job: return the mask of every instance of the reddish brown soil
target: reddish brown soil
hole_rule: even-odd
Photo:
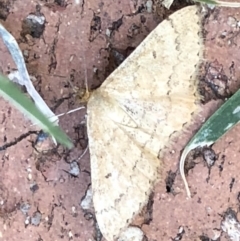
[[[96,1],[72,0],[66,1],[46,0],[42,1],[0,0],[0,21],[17,40],[24,54],[29,74],[35,77],[34,85],[51,109],[57,114],[66,112],[81,105],[78,94],[85,90],[85,81],[90,89],[96,89],[104,80],[120,63],[147,35],[154,27],[172,12],[184,6],[176,1],[170,12],[163,8],[159,2],[153,2],[153,9],[146,9],[146,1],[123,0],[119,1]],[[164,160],[162,181],[156,186],[147,210],[150,215],[144,223],[141,217],[134,222],[142,227],[147,240],[181,240],[185,241],[202,240],[229,240],[228,234],[222,232],[221,225],[225,212],[230,208],[237,213],[239,209],[240,178],[238,169],[240,153],[240,129],[238,125],[212,147],[218,158],[210,171],[201,155],[194,159],[195,166],[189,170],[187,178],[193,195],[193,199],[187,199],[183,183],[178,172],[180,152],[205,119],[222,103],[223,99],[229,96],[239,87],[240,67],[239,49],[240,45],[239,26],[239,9],[214,9],[204,23],[206,44],[205,61],[201,77],[205,83],[201,85],[201,92],[205,97],[202,114],[183,136],[176,141]],[[88,213],[82,209],[80,204],[85,195],[90,183],[90,174],[89,153],[85,151],[87,147],[87,138],[85,117],[86,109],[65,116],[60,119],[60,125],[74,141],[75,148],[68,152],[60,146],[56,147],[48,140],[36,144],[36,133],[30,123],[15,109],[1,99],[0,120],[0,146],[11,145],[0,152],[0,240],[12,241],[17,240],[45,241],[56,240],[100,240],[93,213]],[[0,42],[0,67],[3,72],[11,71],[15,67],[4,45]],[[25,19],[29,14],[42,15],[46,18],[45,28],[32,31]],[[76,176],[70,174],[72,163],[76,160],[80,171]],[[217,92],[210,83],[214,80],[215,86],[220,86]]]

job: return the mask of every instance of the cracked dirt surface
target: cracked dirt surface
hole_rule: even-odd
[[[150,1],[84,1],[45,0],[40,1],[0,0],[0,21],[17,40],[24,55],[28,70],[38,91],[49,106],[57,115],[82,105],[78,98],[85,92],[85,82],[87,81],[89,89],[96,89],[112,71],[124,60],[154,27],[171,13],[184,5],[176,2],[171,11],[164,9],[156,0],[151,8]],[[181,150],[206,117],[213,113],[226,97],[230,96],[239,86],[240,67],[238,51],[240,45],[239,28],[240,15],[237,9],[215,9],[210,12],[204,23],[206,41],[205,62],[201,76],[200,92],[204,95],[203,113],[182,137],[176,140],[172,148],[165,157],[162,180],[156,187],[145,211],[134,220],[134,224],[141,227],[148,241],[163,240],[202,240],[230,240],[228,235],[222,231],[221,224],[226,212],[237,220],[239,208],[239,174],[238,170],[239,148],[239,125],[233,129],[212,147],[216,161],[209,169],[200,152],[194,153],[190,161],[187,178],[193,195],[191,200],[187,199],[183,184],[178,171],[178,165]],[[64,240],[102,240],[94,219],[94,210],[84,211],[82,207],[88,206],[88,201],[83,205],[82,200],[86,195],[90,182],[90,169],[85,118],[86,109],[60,118],[60,125],[74,141],[75,148],[69,152],[60,146],[56,147],[17,111],[1,98],[0,121],[1,125],[0,148],[1,163],[0,174],[0,240],[29,240],[33,241]],[[0,42],[0,70],[6,73],[15,68],[9,54]],[[37,26],[32,26],[30,19],[36,15],[40,20]],[[240,240],[236,233],[233,240]]]

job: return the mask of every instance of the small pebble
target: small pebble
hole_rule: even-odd
[[[30,189],[33,193],[37,191],[39,188],[38,184],[34,183],[30,184]]]
[[[26,216],[28,217],[26,218],[24,223],[25,223],[26,226],[29,225],[31,217],[30,219],[30,216]]]
[[[74,176],[77,177],[79,175],[80,171],[78,164],[75,160],[74,162],[70,163],[70,169],[69,173]]]
[[[28,175],[28,180],[31,180],[32,178],[32,174],[30,172]]]
[[[25,216],[27,214],[31,207],[31,205],[30,204],[26,202],[27,203],[22,203],[20,206],[21,213],[22,212]]]
[[[107,28],[106,31],[106,36],[110,38],[111,36],[112,31],[111,30]]]
[[[152,13],[153,1],[149,0],[146,2],[146,8],[148,13]]]
[[[136,227],[128,227],[126,230],[121,233],[119,239],[118,237],[117,241],[143,241],[144,237],[144,233],[143,232],[140,228]]]
[[[42,131],[40,131],[36,139],[35,145],[36,144],[39,142],[42,142],[48,138],[49,134]]]
[[[93,207],[92,196],[92,191],[91,186],[90,186],[87,191],[85,195],[80,204],[80,206],[81,206],[83,210],[88,210],[92,208]]]
[[[33,22],[34,23],[39,23],[37,24],[41,25],[45,24],[45,17],[43,15],[39,16],[33,14],[29,14],[26,19],[27,19]]]
[[[217,160],[217,156],[213,150],[209,148],[207,148],[203,150],[203,157],[206,162],[208,166],[209,167],[213,166],[216,160]]]
[[[41,213],[37,211],[37,212],[34,213],[31,219],[31,224],[35,226],[38,226],[39,225],[41,221],[42,215]]]
[[[72,235],[71,229],[68,234],[70,240],[71,239],[73,238],[73,233]]]

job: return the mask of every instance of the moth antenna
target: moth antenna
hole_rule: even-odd
[[[80,156],[77,158],[76,162],[79,162],[87,152],[89,148],[88,144],[87,146]]]
[[[86,62],[85,53],[83,50],[83,54],[84,66],[84,78],[86,91],[86,95],[89,99],[90,94],[88,86],[88,82],[87,71]]]

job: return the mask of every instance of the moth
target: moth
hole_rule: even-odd
[[[201,26],[199,10],[197,6],[189,6],[176,12],[157,26],[134,51],[104,82],[100,87],[92,93],[87,105],[87,124],[91,165],[91,176],[93,196],[93,202],[99,227],[106,240],[111,241],[116,239],[128,226],[134,217],[147,202],[155,183],[160,178],[161,162],[164,148],[169,145],[171,136],[182,131],[184,124],[191,122],[193,113],[198,110],[197,74],[203,50],[203,44],[201,34]]]

